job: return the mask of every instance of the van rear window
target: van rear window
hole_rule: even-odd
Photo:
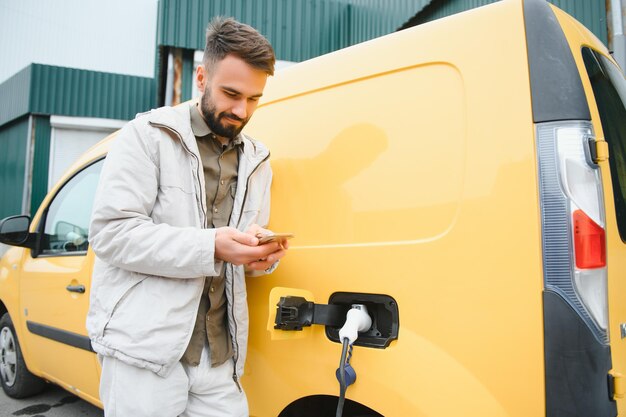
[[[613,190],[618,228],[622,241],[626,242],[626,81],[620,70],[608,58],[589,48],[585,47],[582,51],[583,58],[591,83],[598,109],[605,138],[609,145],[609,163],[613,186]]]

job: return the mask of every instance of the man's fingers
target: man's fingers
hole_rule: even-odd
[[[257,261],[247,264],[247,268],[250,270],[261,271],[263,271],[269,268],[273,263],[274,262],[264,261]]]
[[[232,236],[233,240],[241,244],[249,246],[257,246],[258,244],[258,238],[257,238],[253,235],[241,232],[235,230]]]

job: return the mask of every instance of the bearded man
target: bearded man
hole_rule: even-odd
[[[271,173],[266,146],[240,133],[255,111],[269,75],[273,75],[275,56],[270,43],[253,28],[232,19],[217,18],[208,25],[203,62],[196,70],[196,83],[201,95],[199,100],[174,107],[163,107],[138,116],[121,130],[106,158],[95,201],[90,231],[90,243],[96,255],[87,326],[92,345],[102,365],[100,395],[107,417],[248,416],[248,406],[240,382],[246,355],[248,330],[245,272],[260,274],[271,272],[286,252],[286,242],[275,242],[259,245],[258,233],[269,233],[264,227],[269,219]]]

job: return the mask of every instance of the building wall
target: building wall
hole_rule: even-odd
[[[148,110],[154,106],[155,94],[154,80],[150,78],[82,70],[70,68],[33,64],[0,85],[0,127],[14,119],[30,113],[41,114],[51,114],[84,117],[95,117],[130,120],[136,113]]]
[[[398,28],[432,1],[430,0],[338,0],[341,2],[350,5],[350,37],[349,44],[352,45],[358,43],[394,32]]]
[[[29,117],[24,117],[0,128],[0,219],[12,215],[22,214],[23,210],[24,189],[26,170]]]
[[[548,1],[574,17],[589,29],[606,45],[608,41],[607,28],[607,20],[606,5],[604,0],[550,0]],[[495,2],[496,0],[434,0],[414,17],[408,26],[412,26],[424,23],[467,10]]]
[[[216,15],[231,16],[242,22],[252,25],[269,39],[275,49],[278,59],[289,61],[301,61],[348,45],[350,40],[349,25],[349,5],[335,0],[265,0],[261,1],[229,0],[200,2],[193,0],[159,0],[158,45],[195,50],[204,49],[206,24]]]
[[[231,16],[256,28],[267,37],[272,44],[279,60],[298,62],[311,58],[367,40],[393,32],[431,0],[259,0],[255,1],[237,0],[223,0],[200,2],[193,0],[159,0],[158,45],[186,49],[199,50],[204,48],[206,24],[216,15]]]
[[[50,119],[48,116],[33,116],[32,121],[31,136],[33,143],[32,165],[31,172],[30,205],[29,203],[30,214],[34,215],[48,192],[48,171],[49,171],[51,132]]]

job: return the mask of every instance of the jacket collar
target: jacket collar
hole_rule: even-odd
[[[191,126],[191,118],[189,102],[185,102],[173,107],[162,107],[151,111],[148,116],[151,123],[164,126],[178,133],[188,148],[197,152],[197,144]],[[242,133],[240,135],[243,145],[243,149],[242,154],[253,167],[269,157],[269,150],[261,143]]]

